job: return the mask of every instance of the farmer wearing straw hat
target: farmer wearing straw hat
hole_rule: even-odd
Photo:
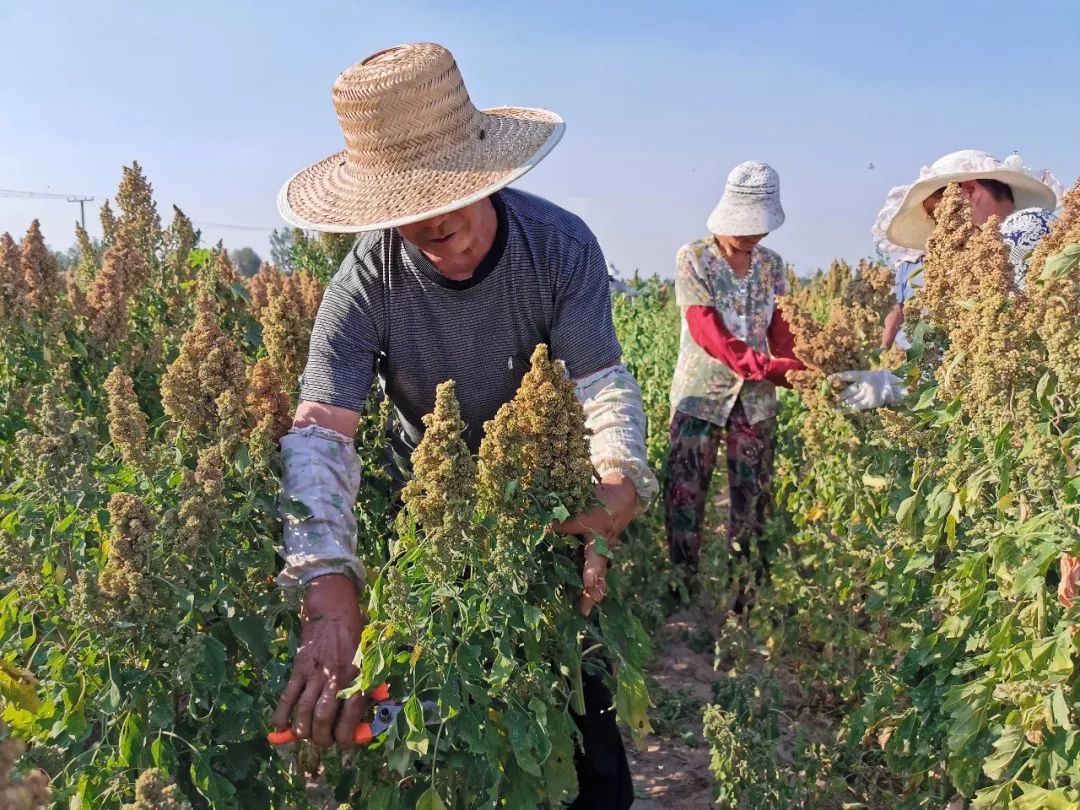
[[[777,172],[765,163],[750,161],[736,166],[728,176],[724,194],[706,223],[711,235],[684,245],[677,253],[676,299],[684,315],[680,352],[671,388],[671,442],[664,496],[667,535],[672,563],[689,579],[696,573],[708,490],[720,443],[725,441],[730,497],[728,541],[749,566],[759,568],[760,560],[751,558],[751,550],[762,531],[769,506],[776,427],[776,385],[787,385],[786,372],[804,367],[793,355],[793,337],[775,299],[787,293],[783,260],[759,242],[784,222]],[[737,586],[733,606],[738,613],[749,604],[751,584],[745,577]]]
[[[574,378],[592,433],[592,458],[601,480],[596,493],[601,506],[558,527],[569,534],[598,533],[611,542],[655,493],[657,485],[647,465],[640,389],[624,367],[612,322],[607,269],[595,237],[579,218],[543,199],[507,187],[547,155],[563,134],[563,120],[546,110],[506,107],[481,111],[473,107],[451,53],[439,45],[424,43],[383,50],[344,71],[333,86],[333,99],[347,148],[297,174],[282,187],[278,204],[283,217],[296,227],[362,234],[325,293],[313,331],[293,429],[282,440],[284,497],[301,500],[313,514],[302,526],[286,525],[284,587],[304,586],[301,645],[271,723],[322,745],[348,744],[363,711],[363,698],[337,699],[358,672],[352,664],[364,621],[356,599],[365,574],[356,554],[356,524],[351,515],[360,482],[360,466],[353,443],[366,398],[376,376],[396,411],[395,452],[407,459],[423,435],[422,416],[433,410],[436,385],[455,379],[468,443],[475,451],[485,423],[516,393],[535,345],[545,342]],[[580,792],[574,807],[625,808],[633,798],[627,762],[607,692],[599,682],[586,686],[586,715],[578,719],[584,746],[577,763]],[[604,596],[606,559],[588,547],[585,557],[581,606],[585,615]]]
[[[896,302],[886,318],[881,347],[888,350],[895,341],[904,349],[909,345],[901,330],[905,303],[914,296],[921,284],[921,271],[926,243],[934,229],[934,211],[949,183],[957,181],[970,204],[973,225],[982,226],[992,215],[1001,218],[1000,230],[1003,239],[1010,248],[1010,256],[1019,284],[1023,283],[1028,257],[1049,229],[1049,222],[1058,203],[1061,187],[1048,169],[1038,173],[1026,167],[1018,155],[1012,155],[1003,162],[980,150],[962,150],[944,156],[921,170],[919,179],[910,185],[893,187],[873,229],[879,249],[889,253],[899,250],[902,254],[897,266]],[[832,375],[836,381],[849,383],[840,394],[841,405],[848,410],[867,410],[896,402],[905,395],[900,379],[888,370],[851,370]]]

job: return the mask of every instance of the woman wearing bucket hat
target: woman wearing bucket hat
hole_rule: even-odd
[[[436,384],[456,379],[467,443],[476,450],[486,422],[516,393],[535,345],[545,342],[574,378],[590,429],[601,506],[558,527],[563,532],[613,539],[656,492],[657,484],[647,465],[640,389],[624,367],[612,320],[607,268],[595,237],[580,219],[549,202],[506,186],[534,167],[557,143],[565,126],[554,112],[522,108],[475,109],[451,54],[440,45],[423,43],[384,50],[347,69],[334,83],[333,98],[347,148],[293,176],[278,195],[281,215],[298,228],[363,233],[327,289],[315,324],[293,429],[282,440],[284,498],[302,501],[312,513],[302,526],[286,524],[284,587],[304,586],[301,643],[272,723],[318,743],[347,745],[363,710],[363,698],[340,701],[336,694],[356,676],[353,660],[364,622],[356,600],[363,578],[352,511],[361,477],[353,441],[375,375],[395,408],[394,451],[407,460],[423,435],[422,417],[433,410]],[[608,692],[598,680],[585,684],[586,716],[577,717],[583,748],[576,760],[580,793],[573,807],[626,808],[633,802],[632,783]],[[590,546],[586,549],[581,607],[586,615],[603,596],[606,560]]]
[[[752,568],[761,564],[750,555],[766,519],[769,502],[776,427],[775,385],[786,385],[786,372],[804,367],[793,354],[793,338],[775,299],[786,292],[784,264],[780,256],[759,243],[784,222],[777,172],[765,163],[750,160],[735,167],[728,176],[724,194],[706,223],[710,236],[686,244],[677,253],[676,299],[684,315],[680,352],[671,387],[671,442],[664,496],[667,535],[672,563],[686,576],[694,576],[698,562],[707,494],[720,443],[725,440],[730,489],[729,542]],[[738,585],[732,607],[738,612],[749,603],[751,584],[745,577]]]
[[[926,242],[934,228],[934,212],[947,184],[957,182],[970,203],[973,224],[981,226],[992,216],[999,216],[1001,236],[1010,249],[1010,257],[1019,283],[1023,281],[1028,257],[1046,233],[1062,189],[1049,170],[1038,172],[1026,167],[1019,155],[1012,155],[1003,162],[980,150],[962,150],[944,156],[921,170],[919,179],[909,185],[893,187],[872,229],[881,252],[901,254],[897,265],[896,302],[886,318],[882,338],[882,349],[891,348],[895,340],[903,349],[909,345],[901,329],[905,303],[914,296],[921,285],[921,270]],[[834,379],[849,384],[840,394],[840,401],[847,410],[867,410],[896,402],[906,394],[900,380],[888,370],[851,370],[834,375]]]

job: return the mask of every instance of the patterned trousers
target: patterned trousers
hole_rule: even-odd
[[[763,574],[764,556],[755,561],[750,558],[770,513],[772,497],[771,487],[776,431],[775,417],[750,425],[741,402],[737,400],[725,427],[675,411],[670,428],[670,448],[664,492],[665,518],[670,557],[673,564],[689,572],[697,572],[709,487],[721,441],[726,438],[726,449],[730,500],[728,524],[728,536],[731,549],[749,563],[759,562],[763,566],[756,573]]]

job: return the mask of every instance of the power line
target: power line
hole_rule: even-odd
[[[83,228],[85,228],[85,218],[84,203],[96,199],[88,195],[25,191],[21,190],[0,189],[0,197],[24,199],[61,199],[71,202],[78,202],[80,206],[80,214]],[[196,225],[226,230],[260,232],[270,232],[281,226],[268,226],[213,222],[200,220],[192,220]]]
[[[70,202],[79,204],[81,225],[85,230],[85,202],[94,200],[94,196],[75,194],[65,194],[45,192],[36,192],[4,189],[0,189],[0,197],[27,199],[63,199]]]
[[[200,226],[213,227],[228,230],[253,231],[271,231],[276,230],[278,226],[269,226],[247,225],[233,224],[212,222],[200,220],[192,220],[193,223]]]
[[[69,199],[73,197],[86,196],[82,195],[44,192],[38,192],[4,189],[0,189],[0,197],[21,198],[37,198],[60,199]],[[93,199],[93,197],[89,197],[86,199]]]

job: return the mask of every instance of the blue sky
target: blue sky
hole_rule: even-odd
[[[563,143],[520,184],[584,216],[619,270],[670,273],[678,245],[700,236],[730,167],[745,159],[765,159],[779,170],[788,222],[766,242],[805,273],[839,255],[851,259],[873,252],[868,230],[890,186],[913,179],[921,165],[958,148],[982,148],[1003,157],[1017,149],[1030,167],[1049,167],[1069,187],[1080,173],[1080,5],[1072,0],[878,3],[769,1],[736,3],[691,1],[600,3],[583,0],[419,2],[277,2],[270,0],[70,3],[57,0],[0,0],[0,188],[112,195],[123,164],[137,158],[147,171],[163,213],[175,202],[201,225],[205,239],[267,253],[266,230],[224,229],[209,222],[268,228],[282,224],[275,210],[276,191],[291,173],[341,148],[329,87],[340,70],[378,49],[405,41],[436,40],[453,50],[477,106],[542,106],[558,111],[569,125]],[[0,199],[0,229],[20,235],[35,215],[55,248],[71,244],[77,207],[66,202]]]

